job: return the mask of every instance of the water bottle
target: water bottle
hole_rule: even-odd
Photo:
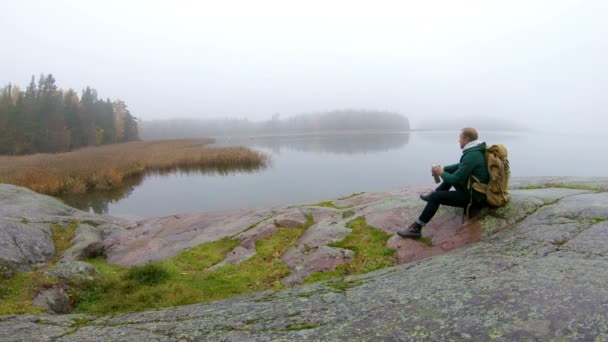
[[[436,175],[433,175],[435,183],[440,183],[441,181],[440,176]],[[432,167],[433,168],[437,166],[436,164],[433,164]]]

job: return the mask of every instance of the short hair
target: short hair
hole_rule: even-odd
[[[478,133],[476,129],[474,128],[466,127],[468,128],[463,128],[461,129],[462,135],[466,140],[470,142],[478,139]]]

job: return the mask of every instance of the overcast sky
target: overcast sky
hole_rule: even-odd
[[[241,117],[265,119],[276,113],[286,116],[298,113],[348,108],[396,111],[407,115],[413,123],[458,115],[507,116],[537,125],[544,122],[561,127],[604,127],[608,101],[608,0],[443,1],[313,1],[228,1],[131,1],[46,1],[20,0],[4,2],[0,15],[2,50],[0,54],[0,85],[12,82],[24,87],[32,74],[52,73],[61,88],[81,90],[88,85],[96,88],[101,96],[124,99],[134,115],[144,120],[174,117]]]

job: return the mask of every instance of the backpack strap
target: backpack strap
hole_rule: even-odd
[[[468,181],[467,188],[469,191],[469,202],[463,212],[462,222],[464,225],[465,217],[466,215],[466,217],[470,217],[470,209],[472,205],[473,201],[473,191],[474,189],[476,184],[481,184],[478,178],[475,176],[471,174],[469,177]],[[476,181],[472,185],[472,180]],[[480,191],[476,189],[475,189],[475,190]]]
[[[486,194],[487,194],[487,189],[488,185],[486,184],[481,183],[479,179],[476,176],[472,175],[471,175],[469,179],[469,183],[468,186],[474,190],[481,193]],[[471,185],[471,178],[475,181]]]

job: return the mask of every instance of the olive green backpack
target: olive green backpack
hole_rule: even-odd
[[[476,179],[472,186],[474,190],[486,194],[488,204],[493,207],[500,207],[509,202],[510,198],[508,187],[510,176],[510,169],[508,157],[508,152],[505,146],[501,144],[497,144],[486,147],[484,154],[489,175],[489,181],[487,185],[481,183]]]

